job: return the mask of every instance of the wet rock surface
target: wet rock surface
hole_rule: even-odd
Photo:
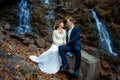
[[[30,9],[31,17],[31,23],[33,31],[33,33],[28,33],[24,35],[18,35],[14,33],[14,29],[18,24],[17,14],[19,10],[18,7],[17,2],[19,2],[19,0],[0,0],[0,8],[1,6],[0,13],[0,66],[2,66],[0,69],[0,79],[7,80],[8,78],[11,80],[19,80],[23,79],[32,80],[38,79],[43,80],[68,80],[72,79],[71,74],[58,72],[57,74],[53,75],[48,75],[38,70],[37,65],[27,58],[31,55],[39,55],[50,47],[51,45],[52,40],[51,39],[51,34],[53,33],[49,33],[48,28],[47,21],[44,16],[46,15],[46,11],[50,9],[54,9],[56,13],[56,18],[55,20],[50,20],[53,24],[56,19],[64,19],[65,21],[67,17],[72,16],[76,19],[76,25],[80,26],[81,30],[81,34],[82,50],[86,51],[87,53],[100,59],[101,67],[100,73],[98,79],[96,80],[119,80],[120,78],[120,68],[119,70],[120,64],[120,38],[119,33],[120,35],[119,13],[120,9],[119,4],[120,4],[120,0],[112,0],[114,1],[108,0],[101,1],[99,0],[70,0],[50,0],[53,2],[50,6],[46,5],[43,5],[43,4],[42,0],[29,0],[28,3]],[[112,43],[113,49],[113,50],[119,54],[118,57],[112,56],[111,54],[100,49],[99,44],[99,37],[97,31],[95,27],[95,22],[92,16],[90,10],[93,9],[97,12],[98,16],[105,24],[110,35]],[[29,69],[31,69],[30,74],[28,73]],[[27,70],[23,68],[27,68],[25,67],[30,68]],[[37,36],[33,34],[37,34],[39,36]],[[15,2],[16,3],[11,3],[11,2]],[[21,64],[24,63],[23,65]]]

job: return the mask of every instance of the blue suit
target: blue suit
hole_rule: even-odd
[[[69,52],[73,52],[76,57],[75,70],[75,71],[78,70],[79,72],[80,64],[81,56],[81,51],[80,53],[81,49],[80,35],[80,28],[76,26],[75,25],[71,32],[70,36],[70,40],[68,42],[68,33],[69,29],[67,27],[66,32],[67,36],[66,37],[66,43],[67,41],[66,45],[63,45],[59,46],[59,52],[61,56],[63,65],[64,65],[68,64],[69,65],[67,61],[66,57],[66,53]]]

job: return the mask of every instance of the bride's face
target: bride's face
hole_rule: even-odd
[[[64,23],[62,21],[59,25],[60,27],[64,27]]]

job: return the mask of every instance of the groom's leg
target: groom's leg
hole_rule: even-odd
[[[75,70],[74,75],[77,76],[79,75],[79,71],[81,58],[81,48],[79,46],[75,46],[74,48],[76,59],[75,68],[74,72]]]
[[[61,45],[60,47],[59,45],[59,52],[61,56],[63,64],[63,65],[68,64],[66,57],[66,52],[70,51],[70,47],[65,45]]]

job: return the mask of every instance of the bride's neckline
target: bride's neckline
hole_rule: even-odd
[[[63,34],[63,29],[59,30],[61,29],[57,29],[57,31],[59,34]]]

